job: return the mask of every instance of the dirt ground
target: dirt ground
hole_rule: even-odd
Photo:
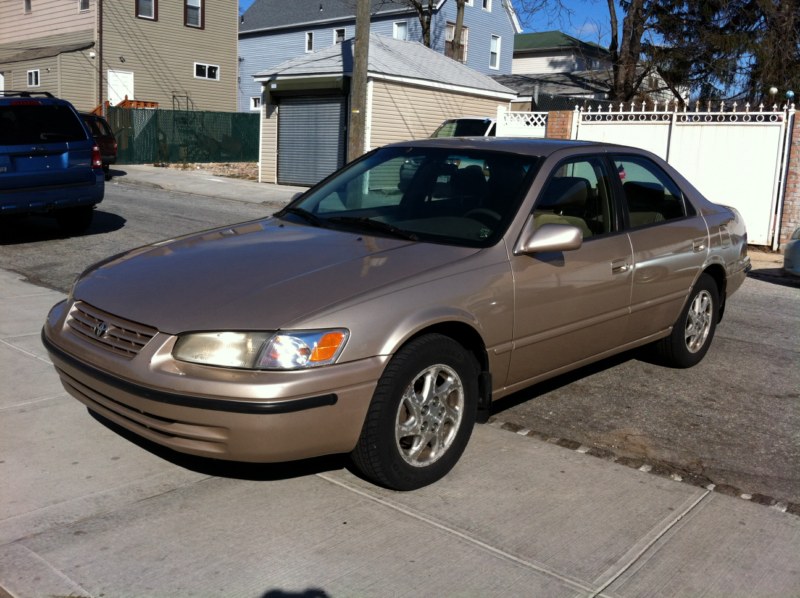
[[[252,162],[246,162],[244,163],[183,163],[155,164],[158,166],[182,170],[203,170],[215,176],[223,176],[256,181],[258,178],[258,163]]]

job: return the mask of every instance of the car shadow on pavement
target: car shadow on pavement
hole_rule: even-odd
[[[0,219],[0,245],[15,245],[61,239],[73,236],[80,236],[84,237],[112,232],[123,228],[126,223],[126,219],[116,214],[95,209],[91,226],[84,233],[70,235],[60,228],[54,218],[42,215],[11,217]]]
[[[117,424],[88,409],[87,410],[92,417],[107,428],[144,450],[177,466],[200,474],[217,477],[253,481],[272,481],[296,478],[348,468],[349,461],[346,455],[334,455],[282,463],[252,463],[228,461],[183,454],[143,438],[130,432]]]
[[[633,349],[543,381],[492,402],[491,416],[498,417],[501,413],[521,404],[534,400],[539,397],[562,388],[582,379],[617,366],[633,359],[650,362],[653,358],[648,347]]]
[[[785,274],[782,268],[761,268],[752,270],[748,273],[748,277],[761,281],[777,285],[800,288],[800,278]]]

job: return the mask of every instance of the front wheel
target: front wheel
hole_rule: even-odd
[[[358,443],[350,457],[364,476],[385,487],[397,490],[413,490],[438,481],[451,470],[465,449],[475,422],[478,392],[478,368],[475,358],[457,342],[443,335],[431,334],[414,340],[399,350],[389,363],[377,386]]]
[[[665,364],[673,367],[686,368],[694,366],[702,360],[709,348],[714,335],[717,322],[719,318],[719,292],[715,281],[709,274],[702,274],[693,288],[688,301],[673,328],[671,335],[659,341],[656,346],[660,358]]]

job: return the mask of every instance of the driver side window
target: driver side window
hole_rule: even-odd
[[[572,225],[580,228],[585,239],[615,231],[613,208],[611,200],[609,172],[605,162],[598,158],[579,158],[564,162],[557,168],[544,188],[534,207],[534,223],[537,228],[543,224],[551,223]]]

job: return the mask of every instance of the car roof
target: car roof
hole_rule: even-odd
[[[23,100],[26,104],[53,105],[67,105],[72,106],[72,104],[66,100],[54,96],[49,92],[34,92],[24,91],[4,90],[0,92],[0,103],[7,104],[16,104]]]
[[[551,139],[503,137],[456,137],[434,138],[415,140],[390,144],[385,147],[435,147],[457,151],[472,150],[489,150],[540,156],[547,156],[562,150],[584,148],[596,151],[604,149],[637,153],[647,153],[640,149],[626,146],[588,141]]]

